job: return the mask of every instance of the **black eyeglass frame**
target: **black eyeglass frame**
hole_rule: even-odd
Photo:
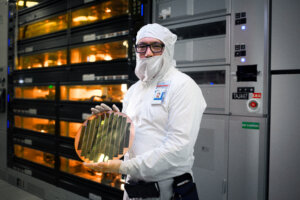
[[[165,44],[161,43],[158,44],[161,45],[161,50],[159,51],[153,51],[152,47],[150,47],[154,44],[141,44],[143,45],[139,44],[135,44],[135,49],[136,53],[144,53],[142,54],[146,53],[148,48],[150,48],[151,52],[154,53],[160,53],[164,50]],[[137,49],[139,45],[147,47],[145,49],[145,51],[139,52]]]

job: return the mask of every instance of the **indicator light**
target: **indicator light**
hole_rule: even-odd
[[[244,25],[242,25],[241,28],[241,30],[246,30],[246,26]]]
[[[141,4],[141,16],[143,16],[143,4]]]
[[[245,58],[241,58],[241,62],[245,63],[244,62],[247,60]]]

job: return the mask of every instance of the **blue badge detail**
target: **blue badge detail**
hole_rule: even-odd
[[[155,89],[153,99],[152,104],[159,104],[163,103],[165,97],[170,84],[170,82],[160,82],[162,83],[158,83]]]

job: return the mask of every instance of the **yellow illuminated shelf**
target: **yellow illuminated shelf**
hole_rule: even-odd
[[[19,56],[18,59],[18,63],[15,67],[16,70],[22,70],[36,68],[41,68],[54,67],[64,65],[68,64],[67,63],[67,50],[65,49],[60,49],[62,50],[57,50],[48,52],[35,54],[31,55]]]
[[[24,25],[19,27],[19,31],[18,40],[28,39],[31,38],[56,32],[58,31],[65,30],[68,28],[68,15],[66,14],[61,14],[63,15],[53,16],[51,17],[46,19],[31,23]]]
[[[123,59],[128,57],[128,42],[129,41],[126,40],[122,41],[118,41],[92,45],[84,46],[73,48],[72,47],[70,51],[71,57],[71,64],[82,63],[90,62],[103,61],[109,61],[117,59]]]
[[[60,92],[61,100],[70,101],[96,101],[117,102],[122,102],[122,101],[127,90],[127,84],[114,84],[110,85],[74,85],[60,86]]]
[[[47,86],[18,86],[14,87],[14,98],[19,99],[24,99],[43,100],[55,100],[55,86],[51,85]]]
[[[112,0],[114,1],[110,1],[102,2],[100,3],[89,7],[83,8],[76,10],[71,13],[71,27],[75,27],[85,25],[99,21],[105,20],[110,18],[119,16],[128,13],[128,0]]]
[[[81,126],[82,123],[76,122],[70,122],[64,121],[60,121],[60,136],[66,137],[75,138],[76,135],[78,131]]]
[[[33,117],[21,116],[15,115],[14,118],[14,127],[19,128],[25,129],[42,133],[54,135],[55,133],[55,120],[50,119],[46,119]]]
[[[96,182],[111,186],[112,187],[119,189],[124,190],[124,184],[125,180],[123,179],[122,178],[121,174],[114,174],[108,173],[96,172],[88,168],[84,167],[81,161],[70,159],[64,157],[60,157],[60,171],[76,176]]]
[[[55,157],[53,154],[37,150],[19,145],[15,144],[14,147],[14,154],[16,157],[24,159],[38,164],[46,166],[52,168],[54,168],[55,161]]]

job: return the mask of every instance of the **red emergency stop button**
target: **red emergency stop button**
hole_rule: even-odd
[[[250,107],[254,109],[257,108],[258,104],[256,101],[251,101],[249,104]]]
[[[260,108],[260,101],[257,99],[249,99],[247,102],[247,108],[249,112],[259,112]]]

